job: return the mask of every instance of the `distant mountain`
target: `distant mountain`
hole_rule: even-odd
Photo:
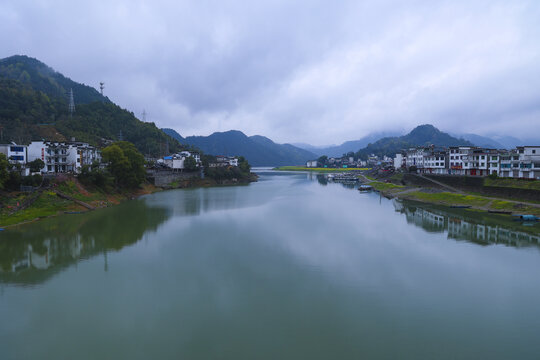
[[[0,60],[0,125],[3,129],[2,142],[13,141],[19,143],[28,143],[33,140],[46,140],[65,141],[74,137],[80,141],[86,141],[95,145],[103,144],[105,140],[117,140],[121,138],[131,142],[143,153],[156,156],[163,153],[168,142],[170,151],[180,150],[181,146],[178,142],[165,134],[152,123],[146,123],[137,119],[133,113],[121,108],[102,95],[94,88],[74,81],[57,72],[38,60],[25,56],[14,56]],[[71,117],[68,111],[68,93],[72,88],[74,96],[75,112]]]
[[[185,143],[185,138],[184,138],[177,132],[173,129],[167,128],[162,128],[161,130],[165,133],[170,136],[176,140],[181,143]]]
[[[344,142],[344,144],[325,147],[314,147],[309,145],[303,144],[307,147],[298,146],[302,148],[312,152],[320,156],[322,155],[326,155],[330,157],[340,157],[344,154],[351,152],[356,152],[360,149],[365,147],[369,144],[378,140],[383,137],[394,136],[398,135],[397,133],[389,132],[382,133],[374,133],[356,140]]]
[[[252,166],[267,166],[300,165],[305,164],[306,161],[317,158],[317,155],[289,144],[277,144],[265,137],[261,136],[253,136],[249,137],[240,131],[232,130],[225,132],[218,132],[214,133],[209,136],[191,136],[184,138],[174,130],[170,129],[161,129],[166,133],[178,140],[183,144],[194,146],[206,153],[218,155],[244,156]]]
[[[407,148],[416,146],[433,145],[440,147],[458,146],[462,145],[467,146],[473,146],[472,143],[464,139],[459,139],[452,136],[439,130],[432,125],[427,124],[418,126],[407,135],[396,137],[386,137],[368,145],[359,151],[357,154],[364,158],[370,154],[374,154],[380,156],[394,156],[396,152]]]
[[[466,140],[472,143],[476,146],[488,148],[499,149],[504,149],[505,145],[493,139],[488,137],[475,134],[450,134],[457,138],[461,138]]]

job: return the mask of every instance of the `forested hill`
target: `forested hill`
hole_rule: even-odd
[[[460,146],[473,146],[473,144],[466,140],[453,137],[446,133],[440,131],[432,125],[427,124],[418,126],[407,135],[396,137],[385,137],[373,143],[358,151],[357,153],[361,158],[365,158],[370,154],[374,154],[380,156],[393,156],[402,149],[406,149],[410,147],[429,145],[434,145],[439,147]]]
[[[168,134],[174,137],[183,144],[195,146],[207,153],[219,155],[244,156],[252,166],[258,166],[304,165],[306,161],[318,158],[315,154],[289,144],[277,144],[268,138],[261,136],[253,136],[249,137],[239,131],[233,130],[225,132],[218,132],[214,133],[209,136],[191,136],[184,138],[172,129],[162,129]]]
[[[36,59],[21,55],[16,55],[0,60],[0,78],[15,80],[28,85],[33,89],[41,92],[50,97],[67,98],[71,89],[75,95],[75,104],[86,104],[99,101],[110,102],[108,98],[101,95],[95,88],[75,82]]]
[[[85,141],[95,145],[102,145],[108,140],[118,140],[120,137],[133,143],[142,153],[157,156],[163,154],[167,148],[172,152],[177,151],[183,148],[178,142],[156,127],[154,123],[146,123],[137,119],[133,113],[119,107],[92,87],[74,82],[37,60],[24,56],[14,56],[0,60],[0,125],[2,129],[0,142],[28,143],[33,140],[54,140],[59,141],[68,140],[74,137],[78,140]],[[73,88],[76,110],[72,117],[68,112],[68,91]]]

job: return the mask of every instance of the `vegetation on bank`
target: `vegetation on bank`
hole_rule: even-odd
[[[204,169],[205,177],[207,177],[219,181],[236,179],[239,180],[244,180],[251,179],[251,166],[245,158],[241,156],[238,159],[238,166],[212,167],[208,167],[208,164],[216,161],[214,156],[206,155],[203,160]]]
[[[525,189],[540,190],[540,181],[533,179],[529,180],[525,179],[505,178],[496,177],[494,178],[489,176],[484,179],[484,186],[503,187],[516,188]]]
[[[373,181],[368,183],[370,185],[375,189],[380,191],[397,190],[404,190],[405,186],[393,184],[391,183],[386,183],[375,181]]]
[[[310,168],[302,166],[280,166],[282,167],[277,167],[272,170],[287,171],[303,171],[324,172],[337,172],[360,171],[367,171],[372,169],[370,168]]]
[[[434,193],[427,193],[419,191],[417,192],[412,192],[400,197],[409,200],[415,200],[428,203],[450,206],[470,206],[475,209],[511,212],[521,214],[527,214],[540,215],[540,207],[508,201],[492,199],[474,195],[458,194],[448,192]]]

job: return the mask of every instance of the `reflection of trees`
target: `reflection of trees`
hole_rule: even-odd
[[[394,200],[394,206],[396,211],[405,215],[408,223],[413,224],[424,229],[429,232],[446,232],[449,238],[467,241],[482,245],[499,244],[503,244],[516,247],[531,246],[540,246],[540,236],[537,232],[527,233],[519,223],[512,223],[512,219],[506,220],[511,223],[503,223],[498,219],[492,216],[485,217],[480,215],[475,216],[467,214],[463,211],[449,209],[448,211],[435,207],[426,206],[422,207],[417,204]]]
[[[322,174],[318,174],[317,176],[317,180],[319,184],[324,186],[328,185],[328,181],[326,176]]]
[[[2,235],[0,239],[0,282],[25,283],[38,283],[45,280],[61,269],[83,258],[88,258],[110,250],[119,250],[127,245],[133,244],[140,240],[146,231],[154,230],[168,218],[168,211],[162,208],[150,207],[142,200],[138,200],[125,203],[115,207],[96,211],[82,215],[67,215],[49,219],[6,231]]]

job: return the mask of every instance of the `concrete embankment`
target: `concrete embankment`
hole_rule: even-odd
[[[457,176],[445,175],[429,175],[403,174],[403,181],[406,185],[415,186],[446,188],[451,187],[457,190],[452,192],[472,193],[490,197],[524,201],[540,202],[540,191],[535,189],[531,189],[515,187],[509,187],[485,185],[485,179],[480,177]],[[433,181],[434,181],[444,186],[437,186]]]
[[[397,184],[378,181],[373,181],[369,183],[385,197],[419,201],[422,202],[450,206],[458,206],[469,207],[474,210],[478,210],[516,214],[529,214],[540,215],[540,203],[526,199],[512,197],[517,193],[528,194],[532,191],[538,191],[533,189],[503,188],[500,192],[495,191],[491,192],[487,190],[483,192],[479,191],[479,188],[472,188],[478,191],[466,191],[463,187],[459,188],[459,180],[451,186],[444,183],[437,176],[435,182],[425,176],[419,176],[411,174],[404,174],[403,179]],[[483,195],[485,194],[492,194],[496,196]]]

